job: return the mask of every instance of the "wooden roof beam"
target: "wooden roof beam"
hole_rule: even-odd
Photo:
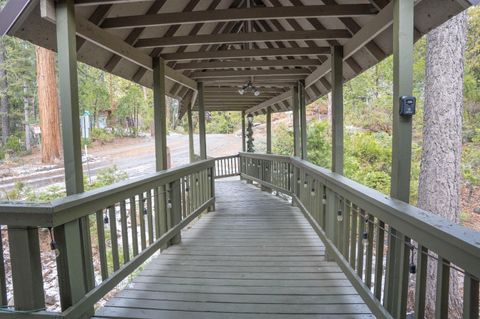
[[[264,19],[277,19],[323,17],[346,17],[372,15],[378,13],[376,7],[370,4],[347,4],[343,5],[318,5],[302,7],[281,6],[276,7],[235,8],[229,9],[217,10],[197,11],[181,13],[168,13],[144,15],[116,17],[105,19],[101,26],[104,28],[120,28],[149,27],[170,25],[204,23],[234,21],[246,21]]]
[[[252,57],[265,57],[288,56],[298,56],[307,55],[311,56],[322,55],[330,55],[330,47],[306,48],[291,48],[269,49],[236,50],[227,50],[204,52],[186,52],[180,53],[162,54],[161,56],[164,60],[169,61],[194,60],[229,59],[238,59]]]
[[[264,32],[260,33],[259,32],[245,33],[209,35],[182,36],[167,38],[162,37],[158,38],[145,38],[139,39],[134,47],[141,48],[170,47],[174,46],[191,45],[217,44],[232,43],[245,43],[271,41],[307,40],[346,39],[351,38],[351,33],[345,29],[327,29],[323,30],[293,31]]]
[[[310,74],[310,71],[306,69],[269,69],[263,70],[243,70],[223,71],[225,70],[217,71],[197,71],[191,74],[191,79],[216,78],[227,78],[243,76],[273,76],[298,75],[302,75],[306,76]]]
[[[109,33],[87,20],[76,16],[76,29],[77,35],[101,47],[150,71],[153,69],[152,64],[152,58],[143,52],[129,45],[116,36]],[[181,73],[167,66],[165,73],[167,78],[191,89],[196,90],[197,88],[196,81],[192,80]]]
[[[143,2],[148,2],[152,0],[75,0],[74,2],[76,6],[94,6],[112,4],[130,3]]]
[[[177,70],[187,70],[210,69],[217,69],[240,68],[265,67],[283,67],[306,66],[317,66],[322,63],[317,59],[291,59],[287,60],[269,59],[267,60],[236,61],[222,61],[202,62],[180,63],[176,64],[174,68]]]

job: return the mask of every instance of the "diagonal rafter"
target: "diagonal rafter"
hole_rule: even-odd
[[[146,28],[134,28],[128,35],[124,40],[128,45],[134,45],[137,40]],[[146,12],[146,14],[152,14],[156,13],[161,10],[161,9],[168,0],[156,0],[150,7]],[[113,55],[109,60],[105,66],[105,68],[108,72],[112,72],[118,64],[122,58],[118,55]]]

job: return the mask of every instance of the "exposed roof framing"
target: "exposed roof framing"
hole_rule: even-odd
[[[133,16],[117,17],[105,19],[101,26],[104,28],[119,28],[148,27],[179,24],[205,23],[220,22],[240,21],[264,19],[286,19],[316,17],[345,17],[369,15],[376,14],[377,10],[374,5],[364,4],[351,4],[349,5],[320,5],[305,7],[294,7],[246,8],[201,11],[178,13],[172,13],[154,14]]]
[[[350,38],[351,36],[350,32],[345,29],[333,29],[329,30],[295,31],[271,32],[261,32],[228,34],[208,35],[182,36],[167,38],[163,37],[145,38],[140,39],[136,42],[135,47],[140,48],[166,47],[188,45],[222,44],[227,43],[241,43],[254,42],[277,41],[302,40],[315,39],[315,40],[332,39],[341,39]]]
[[[392,53],[392,28],[393,10],[389,0],[175,0],[75,0],[77,24],[77,48],[78,60],[148,87],[152,86],[152,58],[160,57],[167,62],[167,93],[181,101],[181,116],[189,105],[195,106],[197,81],[204,81],[206,110],[243,110],[261,115],[269,108],[276,112],[291,109],[291,87],[299,80],[304,79],[308,101],[312,101],[330,91],[330,46],[343,45],[344,57],[344,80],[351,79]],[[56,51],[54,0],[9,0],[0,17],[0,34],[9,34]],[[416,0],[415,5],[415,35],[416,39],[471,5],[475,0]],[[261,89],[261,95],[240,95],[237,90],[250,80]]]

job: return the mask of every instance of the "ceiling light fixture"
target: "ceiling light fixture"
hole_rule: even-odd
[[[249,81],[239,89],[238,92],[240,95],[244,95],[247,92],[252,92],[255,96],[259,96],[261,93],[259,89],[256,86],[255,87],[251,81]]]

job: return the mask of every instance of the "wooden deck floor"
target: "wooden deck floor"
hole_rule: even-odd
[[[129,287],[121,292],[96,313],[96,318],[196,318],[260,318],[373,318],[369,310],[336,264],[324,261],[324,246],[298,209],[279,198],[260,191],[256,187],[236,181],[221,181],[216,183],[217,201],[217,210],[203,217],[182,235],[182,244],[169,248],[145,267]]]

